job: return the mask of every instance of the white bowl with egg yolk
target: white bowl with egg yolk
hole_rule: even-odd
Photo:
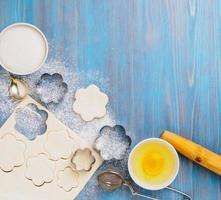
[[[129,174],[136,184],[145,189],[152,190],[159,190],[165,188],[171,184],[177,176],[179,169],[179,158],[177,153],[173,146],[166,141],[159,138],[150,138],[142,141],[135,146],[131,152],[129,156],[128,162],[128,166]]]

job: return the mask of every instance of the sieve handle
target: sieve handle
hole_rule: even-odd
[[[131,185],[128,181],[126,181],[122,184],[126,186],[127,186],[130,190],[133,196],[137,196],[145,198],[151,200],[160,200],[146,195],[140,194],[136,192],[135,191]]]
[[[185,193],[176,189],[169,186],[165,188],[171,191],[179,194],[183,196],[184,198],[182,199],[191,200],[192,200],[192,197]]]

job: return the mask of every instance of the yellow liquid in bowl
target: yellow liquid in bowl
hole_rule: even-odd
[[[158,187],[164,184],[166,185],[176,174],[178,166],[178,160],[175,153],[165,144],[159,141],[153,140],[148,140],[143,143],[142,143],[135,148],[130,157],[131,172],[133,177],[143,185],[145,185],[148,187]]]

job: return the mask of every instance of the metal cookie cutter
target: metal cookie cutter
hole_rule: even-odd
[[[73,155],[71,159],[71,163],[76,170],[79,171],[87,171],[87,172],[91,170],[93,166],[93,165],[96,161],[95,157],[93,156],[92,152],[89,148],[85,148],[83,149],[77,149]]]
[[[101,157],[105,160],[112,160],[110,159],[122,160],[125,156],[132,142],[131,138],[126,134],[126,132],[125,128],[121,125],[116,125],[112,127],[113,126],[104,125],[100,130],[99,135],[95,141],[95,147],[100,153]],[[116,144],[114,145],[111,144]]]

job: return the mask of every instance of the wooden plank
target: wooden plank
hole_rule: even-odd
[[[221,103],[221,95],[219,86],[221,82],[220,15],[220,0],[208,1],[183,0],[178,1],[170,0],[161,1],[151,0],[113,0],[109,1],[89,0],[70,1],[54,0],[48,1],[38,0],[0,0],[0,29],[12,23],[20,21],[29,22],[39,26],[45,33],[51,46],[49,58],[59,58],[64,61],[71,70],[97,71],[104,77],[108,79],[108,83],[112,110],[116,115],[117,121],[125,126],[131,133],[134,145],[139,141],[148,137],[159,137],[160,133],[166,129],[176,132],[205,146],[216,152],[221,153],[220,107]],[[221,199],[221,178],[181,157],[181,167],[178,177],[172,185],[193,195],[195,200],[214,200]],[[130,199],[129,191],[121,190],[113,194],[101,193],[91,194],[91,199]],[[179,197],[165,191],[154,193],[161,199],[178,199]],[[78,199],[85,199],[86,194],[83,192]]]

